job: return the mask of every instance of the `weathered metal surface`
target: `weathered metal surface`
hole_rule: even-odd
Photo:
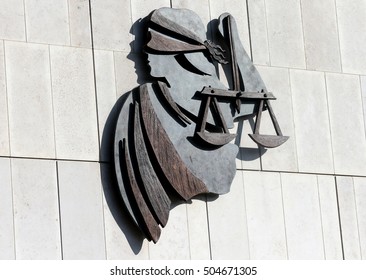
[[[198,16],[191,10],[185,9],[176,10],[168,8],[162,8],[156,10],[151,14],[150,21],[158,26],[158,28],[162,28],[170,32],[171,36],[178,38],[182,38],[196,44],[203,44],[205,40],[206,36],[205,32],[205,28],[202,22]]]
[[[255,141],[257,144],[267,148],[273,148],[277,147],[281,145],[287,141],[289,137],[287,136],[283,136],[277,120],[274,113],[269,101],[270,100],[261,100],[259,106],[256,121],[254,134],[249,134],[253,141]],[[259,133],[260,126],[262,114],[264,106],[265,104],[267,108],[276,131],[276,135],[264,135]]]
[[[174,189],[183,199],[188,200],[199,194],[208,192],[208,190],[203,182],[193,175],[181,159],[156,115],[150,100],[146,85],[142,85],[140,88],[140,97],[142,116],[144,127],[152,149],[157,160],[166,178]]]
[[[207,95],[218,97],[227,97],[231,98],[248,99],[269,99],[274,100],[276,99],[274,95],[270,92],[266,93],[262,92],[244,92],[240,91],[230,90],[217,89],[209,87],[204,87],[200,94]]]
[[[130,188],[129,200],[135,205],[134,210],[138,219],[140,227],[144,228],[148,238],[156,243],[160,236],[161,230],[149,209],[145,201],[137,183],[131,161],[128,146],[126,140],[120,141],[120,154],[124,153],[124,161],[122,166],[125,166],[125,170],[128,178],[128,182],[125,186],[126,188]]]
[[[236,22],[233,16],[228,13],[224,13],[219,17],[219,21],[218,30],[222,37],[223,37],[224,43],[229,44],[226,38],[231,38],[231,42],[235,45],[235,54],[237,67],[240,73],[239,78],[241,90],[249,92],[267,92],[266,87],[259,73],[253,64],[249,56],[245,50],[240,40]],[[240,113],[236,114],[236,118],[237,117],[247,114],[243,109],[243,104],[241,107]],[[230,36],[228,33],[228,18],[230,22]],[[230,85],[230,89],[234,89],[234,85]],[[226,66],[231,68],[231,65]]]
[[[151,205],[152,211],[160,225],[165,226],[168,220],[171,202],[162,185],[151,163],[150,159],[145,142],[141,126],[140,117],[140,113],[139,104],[135,101],[134,112],[134,143],[137,162],[137,168],[142,182],[140,188],[143,188],[147,196],[146,199]]]
[[[130,215],[136,225],[138,225],[138,220],[135,216],[133,208],[127,195],[125,183],[126,179],[126,172],[123,166],[124,151],[121,148],[121,144],[124,139],[128,139],[129,134],[128,130],[130,122],[129,119],[129,111],[123,109],[128,107],[131,99],[131,93],[125,95],[127,106],[122,108],[119,114],[114,135],[114,145],[113,149],[114,163],[116,178],[118,186],[125,208]]]
[[[282,135],[280,128],[269,101],[268,94],[259,75],[257,75],[257,71],[251,62],[249,57],[242,46],[238,36],[237,27],[234,18],[229,14],[220,15],[219,22],[220,22],[219,27],[220,32],[224,38],[228,41],[230,47],[233,84],[234,90],[239,90],[240,85],[244,91],[249,91],[248,89],[255,85],[258,91],[263,93],[263,97],[259,104],[259,108],[257,113],[256,126],[254,134],[249,134],[250,137],[258,144],[265,147],[270,148],[276,147],[284,143],[289,138]],[[270,116],[275,127],[277,135],[259,135],[259,129],[262,112],[264,108],[264,103],[263,99],[267,99],[265,102],[269,111]],[[241,98],[236,98],[236,108],[239,114],[240,112]],[[242,83],[240,83],[239,70],[243,77]],[[258,90],[258,85],[263,85],[262,89]]]
[[[230,134],[224,119],[216,98],[215,96],[208,95],[205,100],[205,102],[202,102],[202,109],[199,116],[200,121],[197,125],[197,129],[196,134],[201,140],[208,144],[215,146],[221,146],[227,144],[235,138],[237,134]],[[219,122],[218,126],[224,130],[220,133],[205,132],[206,128],[209,107],[213,108],[211,109],[212,115],[216,115],[216,118]]]
[[[160,81],[158,81],[159,88],[163,96],[173,110],[177,115],[179,117],[183,120],[189,124],[191,124],[192,123],[188,117],[183,113],[174,101],[168,89],[166,84]]]
[[[249,135],[252,139],[254,141],[258,144],[264,147],[269,148],[273,148],[277,147],[281,145],[287,141],[289,137],[287,136],[268,135],[260,134],[249,134]]]
[[[231,60],[230,62],[232,71],[233,85],[233,89],[234,91],[238,90],[242,90],[245,91],[245,85],[243,85],[241,89],[240,86],[240,80],[239,71],[237,63],[235,41],[233,37],[233,34],[232,27],[234,24],[234,22],[232,22],[232,16],[229,16],[225,19],[227,19],[226,28],[227,29],[225,33],[226,39],[230,48],[230,56]],[[240,113],[240,109],[241,101],[238,97],[236,100],[236,109],[238,113]]]
[[[183,9],[162,8],[152,12],[147,20],[148,34],[145,48],[152,77],[157,78],[157,82],[142,85],[124,96],[125,101],[118,116],[114,145],[116,177],[123,201],[130,215],[149,240],[157,241],[160,234],[159,223],[162,227],[167,223],[173,190],[183,200],[188,200],[199,194],[206,193],[223,194],[228,192],[236,170],[235,158],[239,148],[231,142],[236,136],[228,131],[233,127],[234,119],[257,113],[257,121],[255,133],[250,135],[258,144],[270,147],[282,144],[287,138],[282,133],[269,101],[275,99],[272,93],[267,92],[264,83],[241,44],[234,18],[228,14],[221,15],[218,28],[226,45],[223,50],[218,43],[207,40],[205,28],[202,22],[194,12]],[[259,135],[262,110],[268,110],[278,135]],[[218,80],[216,67],[212,59],[219,61],[226,69],[225,73],[231,81],[230,91]]]
[[[178,40],[172,40],[168,37],[161,34],[151,29],[150,34],[151,38],[147,45],[147,47],[153,50],[167,52],[173,52],[196,51],[201,51],[206,49],[207,48],[203,45],[199,45],[189,44],[189,43]]]

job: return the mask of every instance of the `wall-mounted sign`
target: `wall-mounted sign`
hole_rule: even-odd
[[[182,9],[161,8],[152,12],[147,19],[147,39],[144,49],[151,70],[150,75],[156,78],[156,82],[144,84],[124,96],[124,103],[118,117],[115,134],[114,150],[115,170],[121,196],[128,212],[149,241],[158,241],[162,229],[167,224],[173,196],[186,201],[199,194],[207,193],[224,194],[228,192],[236,171],[235,160],[239,148],[231,142],[237,136],[228,130],[233,127],[233,121],[249,115],[256,115],[255,132],[249,135],[257,144],[270,148],[278,146],[285,142],[288,137],[283,136],[270,103],[275,98],[272,93],[268,92],[260,76],[240,42],[234,18],[229,14],[223,14],[218,18],[214,42],[207,40],[205,27],[199,17],[193,11]],[[259,129],[263,110],[270,114],[277,135],[261,135]],[[221,83],[217,75],[217,64],[222,64],[229,81],[230,89]]]

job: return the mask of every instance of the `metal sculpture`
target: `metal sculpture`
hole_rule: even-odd
[[[230,142],[237,136],[229,132],[229,128],[233,127],[233,120],[248,115],[256,115],[255,132],[249,136],[257,143],[265,147],[276,147],[285,142],[288,137],[283,136],[269,101],[276,99],[267,89],[240,42],[234,18],[228,14],[221,15],[218,21],[218,33],[221,37],[220,44],[207,40],[204,25],[196,14],[189,10],[181,9],[161,8],[152,12],[148,18],[147,40],[144,50],[147,55],[151,70],[150,74],[158,80],[154,83],[144,84],[123,96],[125,100],[118,117],[114,140],[114,159],[117,181],[124,204],[132,219],[148,239],[156,243],[160,236],[162,227],[167,225],[172,198],[177,197],[182,200],[187,201],[199,194],[206,193],[223,194],[228,192],[236,171],[235,162],[238,147]],[[259,131],[262,113],[265,109],[269,112],[277,135],[260,135]],[[230,89],[226,88],[217,77],[216,63],[222,64],[229,69],[232,79]]]

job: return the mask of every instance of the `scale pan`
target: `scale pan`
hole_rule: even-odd
[[[255,142],[259,145],[268,148],[274,148],[279,146],[286,142],[289,138],[288,136],[269,135],[255,134],[249,134],[249,135],[252,139]]]
[[[235,139],[236,135],[237,134],[218,133],[212,133],[200,132],[195,133],[205,142],[212,145],[217,146],[222,146],[228,143],[234,139]]]

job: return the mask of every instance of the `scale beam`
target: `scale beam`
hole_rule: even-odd
[[[201,94],[206,95],[217,97],[218,97],[238,98],[243,99],[255,99],[276,100],[276,97],[270,92],[250,92],[220,89],[209,87],[204,87],[202,91],[201,90]]]

